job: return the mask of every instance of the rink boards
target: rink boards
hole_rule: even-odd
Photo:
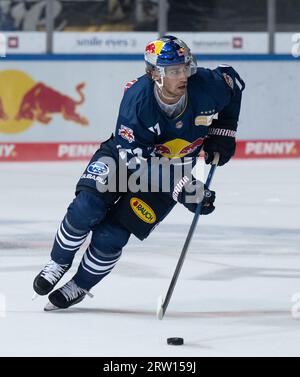
[[[88,160],[99,147],[100,143],[86,142],[82,143],[78,142],[64,142],[62,143],[0,143],[0,162],[17,162],[50,161],[61,161],[84,160]],[[242,159],[263,158],[300,158],[300,140],[241,140],[237,142],[237,150],[234,158]]]

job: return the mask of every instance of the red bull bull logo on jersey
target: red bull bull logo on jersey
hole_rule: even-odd
[[[199,147],[203,144],[204,138],[200,137],[193,142],[190,142],[183,139],[176,139],[166,142],[162,144],[157,144],[155,147],[155,153],[156,153],[164,157],[171,158],[181,158],[192,153],[193,152]]]

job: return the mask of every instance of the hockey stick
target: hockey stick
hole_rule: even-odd
[[[202,202],[200,202],[197,207],[195,212],[194,217],[187,236],[182,250],[174,273],[165,298],[164,301],[161,295],[158,299],[157,312],[157,318],[162,320],[164,316],[169,303],[176,284],[178,278],[186,256],[188,249],[190,243],[197,225],[199,217],[201,212],[202,206]],[[216,153],[207,177],[206,182],[206,187],[209,188],[217,166],[219,161],[219,157],[220,157],[218,153]]]

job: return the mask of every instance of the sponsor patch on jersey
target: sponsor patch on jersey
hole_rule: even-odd
[[[127,83],[126,84],[124,88],[124,92],[131,87],[134,83],[138,81],[139,80],[135,79]]]
[[[107,183],[107,177],[104,178],[96,175],[94,174],[86,174],[84,173],[81,177],[80,179],[86,179],[93,180],[100,183],[101,184],[106,185]]]
[[[235,88],[234,87],[234,83],[232,77],[225,73],[223,73],[223,76],[226,82],[231,89]]]
[[[109,173],[109,169],[107,165],[102,162],[96,161],[89,165],[87,170],[90,174],[94,175],[103,176],[101,175],[106,175]]]
[[[119,135],[130,143],[134,142],[135,140],[134,134],[132,129],[123,125],[121,125],[121,127],[118,132]]]
[[[195,151],[201,146],[202,146],[204,139],[204,137],[200,137],[192,142],[182,139],[174,139],[170,141],[166,142],[162,144],[156,144],[155,147],[155,153],[160,155],[171,159],[174,158],[181,158]]]
[[[197,126],[201,125],[203,126],[207,126],[211,125],[212,122],[214,117],[214,114],[210,115],[204,116],[197,116],[195,119],[195,125]]]
[[[143,221],[149,224],[151,224],[155,223],[156,219],[156,215],[152,208],[139,198],[134,197],[130,199],[130,205],[135,214]]]
[[[179,129],[182,128],[183,124],[183,122],[182,121],[178,121],[175,126],[178,130]]]

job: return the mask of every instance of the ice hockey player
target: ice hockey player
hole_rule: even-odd
[[[140,190],[136,192],[128,186],[127,190],[120,189],[120,165],[128,171],[127,182],[138,170],[131,161],[146,162],[146,174],[142,173],[141,177],[149,176],[154,165],[150,164],[151,159],[163,158],[168,161],[177,160],[190,173],[201,150],[205,151],[205,160],[207,164],[211,163],[217,151],[220,155],[219,165],[225,165],[235,153],[235,140],[244,83],[235,70],[231,66],[222,65],[213,70],[198,67],[195,58],[186,44],[175,36],[165,36],[146,45],[145,52],[146,74],[127,84],[120,107],[115,133],[102,144],[91,160],[77,184],[75,198],[69,206],[57,232],[51,253],[51,260],[34,279],[33,288],[38,295],[50,295],[45,310],[65,309],[83,300],[86,295],[91,295],[90,290],[111,272],[121,256],[122,251],[132,233],[142,241],[160,223],[178,202],[194,213],[198,202],[203,201],[202,215],[209,214],[214,210],[215,192],[207,189],[190,174],[184,174],[176,180],[175,169],[170,170],[169,188],[166,192],[162,190],[161,179],[165,177],[164,168],[158,168],[159,174],[157,186],[160,190]],[[54,287],[70,268],[74,257],[90,232],[92,232],[91,240],[85,252],[77,271],[70,281],[61,287],[53,291]],[[117,183],[116,188],[102,189],[110,180]],[[115,166],[111,166],[111,161],[115,162]],[[194,194],[194,200],[189,199]]]

